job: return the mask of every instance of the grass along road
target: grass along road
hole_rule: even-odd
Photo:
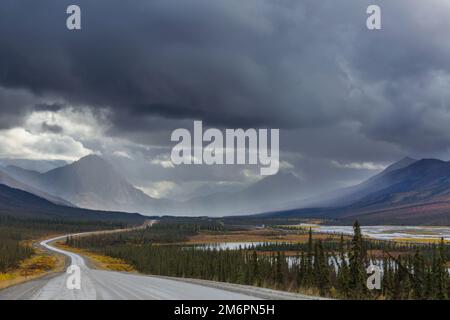
[[[248,286],[228,284],[202,280],[147,276],[134,273],[100,270],[92,269],[81,254],[55,247],[53,242],[65,239],[67,235],[46,240],[41,242],[41,246],[50,251],[67,256],[71,264],[79,267],[81,272],[81,290],[68,290],[66,284],[68,275],[64,273],[56,276],[29,282],[20,286],[15,286],[0,292],[0,299],[62,300],[117,300],[138,299],[149,300],[156,299],[179,300],[235,300],[272,299],[318,299],[320,298]],[[98,232],[79,233],[70,236],[83,236],[95,234]],[[121,232],[117,230],[108,232]]]

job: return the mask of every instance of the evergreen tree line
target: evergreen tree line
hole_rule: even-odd
[[[163,245],[136,241],[136,232],[111,235],[102,238],[98,236],[67,239],[67,244],[76,247],[88,249],[113,257],[122,259],[133,265],[140,272],[157,275],[196,278],[272,288],[289,291],[316,294],[327,297],[350,299],[448,299],[449,277],[447,266],[447,247],[442,240],[439,245],[417,247],[415,252],[405,252],[395,258],[386,249],[382,258],[378,258],[376,263],[384,268],[381,290],[369,290],[366,284],[368,276],[366,269],[371,262],[367,252],[367,241],[363,240],[358,222],[354,226],[354,236],[348,243],[342,235],[338,244],[331,249],[326,246],[324,241],[314,239],[310,229],[308,242],[298,248],[296,257],[286,257],[283,250],[266,251],[251,249],[228,250],[206,249],[176,245]],[[388,244],[389,248],[395,248],[393,244]],[[170,230],[169,226],[164,226],[165,230]],[[155,231],[145,230],[150,234]],[[432,250],[428,255],[423,253]]]
[[[200,231],[205,232],[210,231],[215,233],[227,230],[223,225],[215,222],[204,222],[201,220],[186,223],[170,221],[164,221],[145,228],[140,228],[124,233],[99,234],[83,238],[83,244],[87,247],[101,247],[126,244],[143,245],[155,243],[177,243],[185,241],[191,236],[197,235]]]
[[[18,237],[22,239],[30,239],[51,233],[65,233],[86,232],[100,230],[107,230],[123,228],[127,226],[127,225],[123,223],[103,221],[68,220],[60,219],[25,218],[9,216],[4,216],[0,215],[0,236],[7,234],[10,235],[13,233]]]
[[[49,234],[60,233],[67,233],[89,231],[103,229],[111,229],[124,227],[124,225],[117,223],[111,223],[102,221],[98,222],[94,221],[66,221],[59,219],[39,219],[21,218],[9,216],[0,216],[0,273],[7,272],[18,267],[21,261],[30,257],[34,254],[33,248],[24,241],[38,238]]]
[[[391,240],[377,240],[369,239],[371,240],[364,239],[363,244],[367,251],[378,250],[390,252],[391,251],[407,253],[414,252],[418,250],[422,251],[426,256],[431,256],[434,246],[432,243],[418,243],[418,244],[409,242],[401,243]],[[291,242],[265,242],[255,245],[249,246],[249,249],[253,249],[259,251],[304,251],[308,249],[309,244],[304,242],[293,243]],[[341,245],[338,234],[330,236],[322,240],[322,244],[325,250],[330,251],[338,251]],[[346,247],[350,247],[351,239],[347,236],[343,236],[343,240]],[[446,257],[449,261],[450,250],[446,250]]]

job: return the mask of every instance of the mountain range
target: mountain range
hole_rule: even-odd
[[[276,175],[266,177],[238,191],[232,192],[223,192],[210,194],[202,197],[196,197],[177,206],[186,208],[190,214],[203,214],[207,215],[212,212],[216,215],[225,215],[248,214],[259,212],[268,208],[274,209],[278,209],[282,208],[284,203],[294,198],[300,198],[305,187],[300,178],[290,172],[285,172],[281,171]]]
[[[69,206],[74,206],[69,202],[61,198],[47,193],[17,180],[12,177],[4,172],[0,171],[0,185],[4,185],[16,189],[28,192],[51,202],[58,205]]]
[[[355,186],[324,195],[322,201],[315,199],[316,206],[313,206],[267,213],[263,216],[280,217],[316,217],[334,219],[343,222],[347,222],[358,219],[365,224],[413,224],[450,225],[450,162],[433,159],[414,160],[408,157],[387,168],[379,174]]]
[[[131,224],[140,224],[149,218],[138,214],[90,210],[67,206],[57,205],[45,199],[25,191],[13,188],[0,183],[0,215],[17,217],[49,219],[58,220],[86,221],[91,220],[98,221],[119,222]]]
[[[366,180],[359,184],[349,187],[336,190],[308,199],[301,204],[304,206],[335,207],[348,205],[384,187],[385,185],[389,185],[389,183],[383,179],[388,173],[405,168],[417,161],[417,160],[409,157],[405,157],[399,161],[392,164],[385,169],[380,173]]]
[[[135,187],[122,176],[118,170],[100,156],[90,155],[73,163],[59,167],[43,173],[31,170],[24,169],[18,166],[8,165],[2,169],[4,174],[16,179],[17,183],[6,185],[26,191],[44,198],[54,203],[98,210],[109,210],[131,212],[136,212],[153,215],[171,214],[182,215],[220,215],[254,213],[259,212],[264,208],[279,208],[276,204],[285,202],[301,194],[302,183],[299,178],[291,173],[283,172],[261,180],[239,191],[215,193],[180,202],[153,198]],[[19,180],[23,186],[18,188]],[[270,198],[266,195],[271,192]]]
[[[95,155],[90,155],[70,164],[54,169],[44,173],[28,170],[13,166],[8,166],[3,169],[9,175],[29,186],[28,190],[20,188],[18,188],[40,196],[43,195],[32,191],[31,188],[39,190],[55,197],[64,199],[69,202],[79,207],[97,210],[101,210],[133,212],[139,212],[145,214],[152,214],[161,213],[161,209],[166,203],[164,200],[154,199],[132,185],[106,161],[100,157]],[[55,203],[51,198],[43,197]]]
[[[277,175],[268,177],[236,192],[212,194],[182,202],[178,202],[153,198],[136,188],[111,165],[101,157],[90,155],[70,164],[42,173],[10,165],[0,169],[0,186],[9,188],[16,191],[15,195],[24,201],[36,201],[36,198],[26,197],[20,191],[60,208],[71,208],[75,211],[79,207],[93,210],[135,212],[150,215],[207,215],[212,216],[236,214],[246,215],[261,212],[266,212],[257,216],[270,217],[305,217],[333,219],[338,223],[347,223],[356,219],[366,224],[443,224],[450,225],[450,162],[434,159],[419,159],[405,158],[393,164],[380,173],[357,185],[320,195],[310,199],[301,199],[305,186],[300,178],[290,172],[281,172]],[[0,201],[6,201],[6,208],[11,208],[11,198],[0,198]]]

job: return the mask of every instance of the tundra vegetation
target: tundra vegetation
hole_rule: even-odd
[[[11,272],[18,268],[26,259],[30,259],[37,253],[35,248],[31,244],[37,239],[48,236],[62,234],[98,230],[106,230],[124,227],[122,223],[113,223],[101,221],[71,221],[55,219],[42,219],[38,218],[34,219],[13,217],[11,216],[0,216],[0,274],[5,274]],[[37,258],[32,260],[41,265],[44,260]]]
[[[227,233],[231,228],[217,220],[190,220],[184,221],[164,219],[159,223],[147,228],[123,233],[95,235],[81,238],[66,238],[66,245],[123,260],[133,266],[138,272],[157,275],[203,279],[271,288],[281,290],[319,295],[326,297],[349,299],[449,299],[449,276],[447,266],[449,255],[448,245],[443,242],[431,244],[398,243],[393,241],[379,241],[369,240],[362,237],[359,224],[355,221],[353,237],[338,236],[324,238],[307,231],[307,241],[296,243],[266,243],[240,248],[236,250],[222,250],[190,244],[186,241],[192,236],[202,233]],[[367,276],[366,269],[371,263],[378,264],[383,270],[381,290],[369,290],[366,285]]]

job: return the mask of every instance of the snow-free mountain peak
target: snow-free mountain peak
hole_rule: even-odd
[[[125,179],[110,163],[99,156],[95,155],[89,155],[68,165],[60,167],[39,175],[34,181],[34,186],[51,194],[56,195],[69,201],[80,207],[92,209],[147,213],[150,214],[158,211],[159,201],[152,198],[136,188]]]

